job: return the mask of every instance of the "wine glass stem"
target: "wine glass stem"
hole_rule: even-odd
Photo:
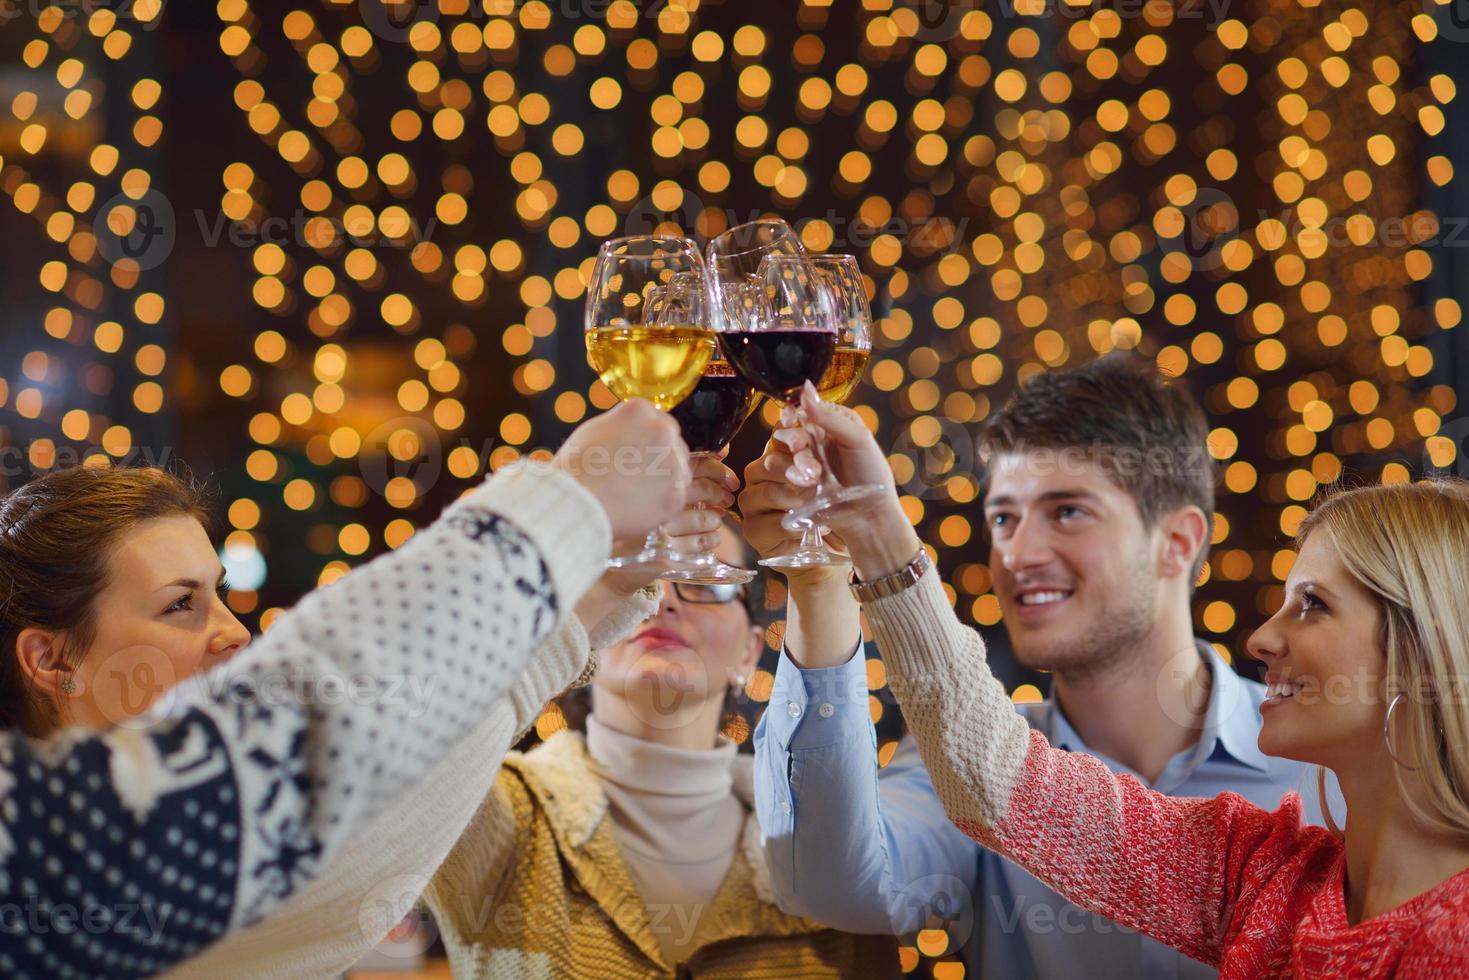
[[[836,482],[829,463],[821,433],[814,430],[808,414],[801,405],[795,404],[795,409],[800,426],[805,430],[809,438],[811,449],[818,462],[819,471],[815,491],[816,498],[821,499],[827,496],[829,486],[828,481]]]
[[[672,541],[667,532],[665,525],[660,524],[655,530],[649,533],[644,546],[644,551],[666,554],[672,550]]]
[[[691,452],[690,459],[691,468],[696,468],[699,463],[706,458],[714,456],[715,452]],[[706,557],[712,560],[714,548],[701,551],[699,557]],[[706,505],[702,500],[694,504],[694,509],[698,511],[703,511],[707,509]]]

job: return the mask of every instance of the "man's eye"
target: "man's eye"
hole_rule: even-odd
[[[1008,521],[1009,515],[1003,514],[993,514],[989,519],[990,526],[996,528],[1000,527],[1004,522]]]
[[[1063,519],[1068,519],[1072,517],[1081,516],[1083,512],[1078,507],[1071,505],[1061,505],[1057,510],[1057,517]]]

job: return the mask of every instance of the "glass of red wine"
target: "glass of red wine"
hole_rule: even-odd
[[[754,410],[760,395],[737,374],[716,346],[694,391],[670,410],[696,463],[700,457],[717,453],[728,444]],[[682,323],[690,318],[689,310],[708,308],[708,284],[703,276],[681,272],[650,301],[655,322]],[[711,551],[695,554],[682,553],[662,577],[669,580],[708,584],[748,582],[756,576],[756,571],[726,564]]]
[[[722,348],[734,369],[757,390],[792,405],[804,426],[806,418],[798,403],[804,383],[821,381],[832,359],[838,341],[838,297],[812,263],[794,230],[781,219],[767,219],[735,227],[715,238],[708,247],[707,263],[714,300],[714,325]],[[802,509],[808,522],[827,508],[882,493],[882,486],[839,486],[832,476],[820,439],[811,439],[821,470],[812,505]],[[848,559],[823,547],[802,549],[801,560],[766,559],[778,567],[805,567],[847,564]]]

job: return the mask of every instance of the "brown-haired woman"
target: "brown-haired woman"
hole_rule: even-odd
[[[106,694],[113,666],[165,665],[177,680],[242,650],[248,639],[216,595],[221,569],[199,519],[194,495],[161,473],[61,473],[15,493],[0,511],[0,657],[10,662],[6,702],[13,728],[0,734],[0,905],[8,938],[0,947],[0,976],[154,975],[227,934],[258,922],[322,872],[359,833],[499,709],[536,648],[579,601],[586,604],[614,538],[639,537],[683,504],[689,474],[675,423],[645,403],[627,403],[579,428],[549,466],[522,466],[497,474],[400,548],[307,597],[245,651],[199,685],[140,716]],[[339,684],[355,676],[431,684],[433,705],[383,698],[301,698],[296,692],[331,677]],[[675,465],[641,473],[580,465],[628,452]],[[28,738],[70,721],[78,724],[43,742]],[[38,592],[61,591],[61,605]],[[139,695],[157,699],[157,684]]]
[[[46,737],[68,723],[99,729],[142,713],[164,690],[233,656],[249,642],[250,634],[216,595],[226,588],[220,563],[207,531],[211,515],[197,487],[162,470],[74,468],[43,475],[0,499],[0,587],[7,599],[0,607],[0,649],[14,654],[0,657],[0,726],[17,728],[33,738]],[[166,559],[169,568],[162,578],[155,573]]]

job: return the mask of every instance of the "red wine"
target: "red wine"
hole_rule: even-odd
[[[759,396],[727,363],[721,361],[710,363],[694,391],[672,408],[669,412],[680,425],[683,437],[691,452],[716,452],[730,441],[748,417]]]
[[[719,340],[729,361],[748,382],[762,392],[789,402],[798,401],[800,387],[808,380],[814,383],[821,379],[832,357],[838,336],[833,332],[782,330],[726,332],[719,334]]]

